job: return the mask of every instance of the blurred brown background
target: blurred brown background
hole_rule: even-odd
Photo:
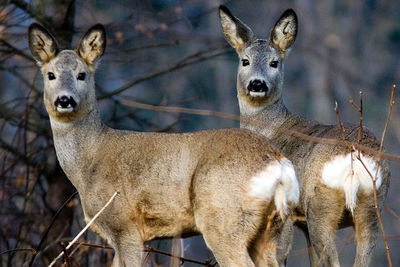
[[[358,103],[359,91],[363,91],[364,123],[380,138],[386,117],[392,84],[398,83],[400,74],[400,2],[371,0],[362,1],[332,0],[263,1],[171,0],[119,0],[115,1],[49,0],[24,1],[20,0],[1,0],[0,6],[0,253],[17,248],[37,248],[56,211],[74,191],[57,164],[47,115],[42,102],[42,77],[29,52],[26,29],[34,21],[41,23],[55,35],[62,47],[73,48],[84,32],[94,23],[104,23],[108,35],[106,52],[97,70],[97,89],[103,120],[111,127],[129,130],[178,132],[217,128],[238,127],[238,122],[219,118],[149,111],[123,106],[121,99],[131,99],[149,104],[206,109],[238,114],[236,94],[236,80],[237,56],[223,38],[217,12],[218,5],[223,4],[252,28],[258,37],[266,39],[272,26],[286,8],[294,8],[299,18],[298,37],[286,62],[284,100],[292,111],[327,124],[337,124],[333,103],[338,102],[342,120],[358,124],[359,114],[347,101],[351,97]],[[62,250],[60,242],[68,242],[84,225],[79,197],[75,197],[63,210],[43,242],[34,266],[43,266]],[[399,163],[392,162],[392,180],[386,204],[382,211],[383,222],[389,243],[394,267],[400,265],[400,196],[396,193],[399,186]],[[111,256],[111,250],[82,246],[73,256],[81,266],[108,266]],[[174,240],[175,245],[183,247],[173,252],[205,262],[213,256],[206,249],[200,236],[182,241]],[[338,231],[337,242],[342,266],[351,266],[355,251],[352,228]],[[395,104],[385,141],[386,152],[399,154],[400,123],[400,107]],[[287,266],[309,266],[304,237],[296,232],[294,246]],[[31,259],[32,251],[15,251],[0,255],[0,266],[20,266]],[[371,266],[387,266],[386,254],[380,233]],[[148,265],[170,265],[170,258],[151,255]],[[171,252],[171,241],[151,242],[151,246]],[[87,233],[84,238],[86,242],[102,244],[101,239],[92,233]],[[186,262],[183,266],[199,266]]]

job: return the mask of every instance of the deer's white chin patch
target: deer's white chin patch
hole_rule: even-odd
[[[360,157],[363,163],[362,163],[355,157],[359,151],[353,152],[353,158],[350,153],[346,155],[339,155],[335,157],[330,161],[326,163],[322,171],[322,182],[329,187],[344,190],[346,202],[346,206],[352,213],[356,206],[357,194],[360,189],[366,192],[372,192],[373,188],[373,184],[371,176],[375,176],[376,172],[377,164],[375,160],[369,157],[364,156],[361,152]],[[382,182],[382,175],[379,169],[376,179],[376,189],[379,189]]]
[[[264,97],[266,96],[266,92],[257,92],[249,91],[250,96],[255,97]]]
[[[70,105],[66,108],[63,108],[59,106],[57,106],[57,110],[59,113],[63,113],[64,114],[73,112],[74,108]]]

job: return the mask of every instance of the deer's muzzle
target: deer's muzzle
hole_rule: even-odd
[[[258,97],[256,96],[262,97],[266,96],[267,90],[268,92],[268,87],[266,84],[266,82],[258,79],[257,79],[249,82],[249,84],[247,88],[249,90],[249,94],[254,97]]]
[[[54,104],[59,112],[69,112],[73,110],[76,106],[77,104],[73,97],[71,96],[60,96],[62,97],[57,97],[57,98]]]

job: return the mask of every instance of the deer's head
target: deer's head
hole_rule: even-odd
[[[278,20],[272,30],[268,39],[257,39],[250,28],[236,17],[224,6],[220,6],[219,13],[223,32],[226,39],[235,49],[239,57],[239,63],[237,79],[237,90],[239,101],[247,105],[255,108],[264,107],[272,104],[276,102],[281,98],[283,82],[283,63],[288,50],[294,42],[297,34],[297,17],[294,11],[291,9],[286,10]]]
[[[105,30],[101,23],[91,27],[81,40],[76,50],[60,50],[54,37],[42,26],[34,22],[29,28],[29,47],[34,58],[40,67],[44,80],[44,102],[49,115],[59,121],[69,121],[86,115],[92,111],[96,106],[96,102],[94,82],[94,73],[97,62],[104,52],[106,43]]]

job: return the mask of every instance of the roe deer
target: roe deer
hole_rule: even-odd
[[[58,160],[65,173],[79,192],[86,221],[90,220],[116,191],[120,193],[112,203],[94,222],[91,228],[110,243],[115,250],[113,266],[140,266],[143,256],[143,242],[159,237],[170,237],[180,235],[202,234],[206,242],[221,266],[252,266],[256,264],[274,266],[278,264],[276,257],[277,242],[284,222],[290,218],[291,209],[298,204],[299,188],[292,164],[262,135],[243,129],[223,129],[181,134],[146,133],[110,129],[101,122],[95,94],[94,80],[96,63],[105,51],[105,28],[99,24],[92,27],[82,38],[76,50],[59,50],[56,41],[48,31],[38,24],[32,24],[29,29],[29,45],[33,56],[40,66],[44,81],[44,103],[49,116]],[[282,216],[272,216],[276,212]]]
[[[336,229],[351,226],[355,227],[355,238],[357,246],[354,266],[368,266],[375,243],[377,228],[377,217],[374,209],[373,184],[371,177],[362,164],[363,162],[373,176],[377,168],[377,160],[372,154],[360,153],[362,162],[356,159],[357,150],[352,152],[346,146],[315,143],[286,134],[284,130],[288,129],[312,136],[341,139],[342,133],[339,126],[325,125],[300,117],[290,112],[283,103],[282,96],[284,69],[283,64],[289,48],[294,43],[297,33],[297,17],[294,11],[290,9],[285,11],[275,24],[268,39],[256,39],[251,29],[232,14],[225,6],[220,6],[219,13],[225,39],[235,48],[240,60],[237,77],[237,95],[242,118],[241,128],[253,130],[266,136],[293,162],[300,186],[300,201],[293,219],[297,217],[297,223],[306,235],[309,247],[310,262],[312,266],[326,265],[339,266],[338,256],[334,240]],[[376,183],[379,207],[382,207],[388,189],[390,174],[387,162],[381,161]],[[368,129],[363,129],[360,144],[378,150],[380,145],[378,141]],[[357,144],[358,126],[348,125],[344,129],[345,139]],[[249,119],[264,122],[265,125],[250,123]]]

